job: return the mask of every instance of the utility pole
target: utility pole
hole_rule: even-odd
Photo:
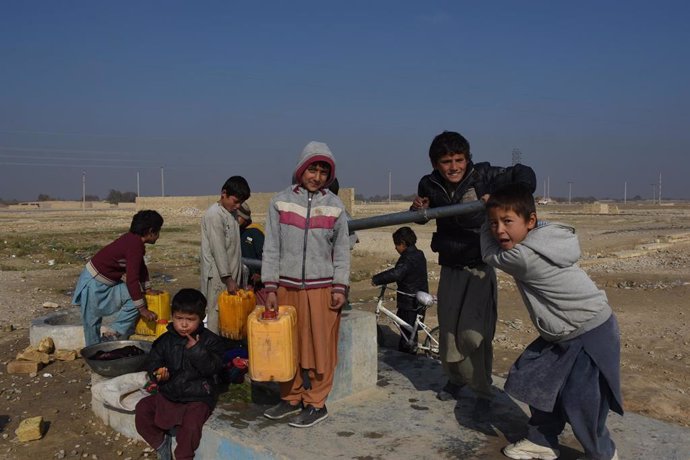
[[[82,172],[82,211],[85,211],[85,197],[86,179],[86,173],[84,169]]]
[[[390,205],[391,201],[391,191],[392,177],[392,173],[393,172],[389,171],[388,184],[388,202]]]
[[[522,153],[521,152],[518,148],[514,148],[512,151],[512,164],[513,166],[521,162]]]
[[[136,175],[137,193],[137,197],[141,196],[140,195],[140,176],[138,170]]]
[[[547,176],[547,200],[551,201],[550,200],[550,176]]]
[[[656,185],[657,184],[653,183],[649,185],[651,185],[653,194],[652,199],[652,203],[653,205],[656,201]]]
[[[624,184],[624,204],[627,204],[627,181],[625,181]]]
[[[571,204],[572,190],[572,186],[573,182],[571,181],[568,182],[569,187],[568,202],[569,206]]]
[[[661,205],[661,196],[662,180],[662,176],[660,171],[659,175],[658,190],[658,204]]]
[[[164,185],[164,169],[161,165],[160,171],[161,169],[161,196],[163,197],[165,196]]]

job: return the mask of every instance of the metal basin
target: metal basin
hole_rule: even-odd
[[[92,370],[98,374],[107,377],[114,377],[125,374],[144,370],[144,366],[152,346],[152,342],[133,340],[120,340],[116,341],[104,342],[86,347],[81,349],[80,354]],[[98,351],[111,351],[133,345],[144,351],[144,354],[135,356],[111,360],[105,360],[91,359]]]

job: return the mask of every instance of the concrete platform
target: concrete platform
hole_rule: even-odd
[[[470,415],[475,400],[468,390],[460,401],[438,401],[434,394],[445,383],[439,363],[421,356],[415,357],[389,349],[378,351],[378,382],[377,387],[328,404],[329,418],[320,424],[308,429],[293,428],[281,421],[270,421],[261,414],[270,405],[240,402],[220,404],[206,425],[197,458],[203,460],[226,458],[249,459],[316,459],[320,458],[381,459],[395,458],[406,459],[506,459],[500,452],[501,447],[522,437],[527,419],[525,409],[502,392],[503,379],[495,378],[496,399],[486,422],[475,422]],[[648,459],[687,460],[690,456],[690,430],[633,414],[621,417],[612,413],[608,423],[622,459]],[[569,431],[561,437],[561,460],[575,460],[582,454],[579,445]],[[133,415],[111,414],[109,424],[119,432],[132,434]]]

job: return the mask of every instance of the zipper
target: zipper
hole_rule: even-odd
[[[464,182],[468,181],[471,176],[475,173],[475,169],[473,167],[458,184],[452,198],[447,190],[445,186],[437,181],[432,175],[429,180],[436,185],[441,188],[441,189],[445,194],[451,204],[453,203],[453,199],[458,190],[462,188]]]
[[[310,213],[313,194],[307,190],[308,198],[308,202],[306,218],[305,223],[304,238],[303,249],[302,272],[302,284],[301,288],[306,289],[305,277],[306,275],[306,261],[307,245],[308,233],[310,225]]]

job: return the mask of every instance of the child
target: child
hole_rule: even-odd
[[[265,239],[263,227],[259,224],[253,222],[251,216],[251,209],[248,203],[244,202],[236,211],[237,220],[240,227],[241,247],[241,253],[242,257],[262,261],[264,241]],[[249,267],[249,274],[248,285],[254,290],[256,297],[257,305],[265,305],[266,292],[261,281],[261,269]]]
[[[418,313],[424,315],[425,309],[421,310],[415,296],[418,291],[428,292],[427,262],[423,252],[415,247],[417,238],[413,230],[406,226],[398,229],[392,235],[395,248],[400,257],[396,263],[395,267],[372,276],[372,285],[384,285],[390,283],[397,282],[397,290],[407,294],[397,293],[397,316],[413,327]],[[414,345],[410,346],[402,333],[397,350],[407,353],[417,354],[417,333],[413,338]]]
[[[140,315],[148,320],[156,320],[158,316],[147,308],[143,289],[150,291],[149,273],[144,260],[145,244],[156,244],[163,224],[163,218],[158,212],[151,210],[144,210],[136,213],[132,220],[129,231],[97,252],[86,265],[77,283],[71,303],[80,305],[86,346],[97,344],[102,340],[112,340],[127,339],[134,331],[136,321]],[[101,328],[102,318],[117,313],[115,320],[111,325],[112,332],[101,337]]]
[[[339,198],[327,189],[335,174],[335,160],[327,144],[312,141],[305,146],[293,176],[293,185],[275,195],[269,204],[262,268],[262,279],[268,292],[266,308],[274,311],[278,305],[292,305],[296,307],[298,320],[299,367],[292,381],[280,384],[281,403],[263,412],[266,417],[275,420],[299,413],[289,424],[294,427],[309,427],[326,419],[328,415],[325,403],[332,386],[337,360],[337,350],[341,308],[345,302],[349,280],[350,258],[348,230],[345,209]]]
[[[202,320],[206,313],[206,299],[199,290],[186,288],[179,291],[172,300],[172,323],[168,325],[168,330],[153,343],[146,367],[149,377],[157,383],[157,392],[139,401],[135,408],[135,423],[137,431],[147,443],[157,450],[158,459],[172,460],[170,430],[176,429],[177,446],[174,454],[177,460],[192,459],[200,443],[203,425],[210,415],[217,401],[217,376],[222,367],[223,343],[222,339],[204,327]]]
[[[437,230],[432,236],[431,249],[439,254],[441,269],[438,291],[438,316],[440,331],[440,355],[448,381],[436,397],[442,400],[458,399],[461,386],[469,385],[478,396],[474,415],[486,414],[491,402],[492,366],[493,352],[492,345],[497,315],[497,295],[495,271],[481,260],[479,232],[485,214],[481,211],[474,214],[437,219]],[[536,187],[536,178],[531,168],[519,164],[508,168],[493,167],[488,163],[473,164],[468,141],[458,133],[446,131],[435,137],[430,146],[429,155],[434,171],[420,180],[417,195],[411,209],[431,208],[474,201],[484,197],[500,184],[517,182],[526,184],[533,191]]]
[[[231,294],[235,293],[240,286],[242,272],[240,236],[239,224],[233,214],[250,195],[250,189],[246,180],[240,176],[232,176],[223,185],[219,201],[208,208],[202,219],[201,226],[201,252],[200,257],[201,291],[208,300],[207,321],[207,328],[218,334],[218,313],[217,300],[221,292],[225,289]]]
[[[494,192],[487,202],[488,222],[482,227],[481,242],[482,254],[485,262],[513,276],[534,324],[540,336],[528,346],[512,367],[505,385],[506,393],[530,405],[531,417],[529,421],[527,438],[505,447],[502,453],[513,459],[555,459],[559,456],[558,437],[567,422],[582,445],[587,459],[602,460],[617,459],[616,448],[605,425],[609,408],[623,415],[620,387],[620,342],[618,324],[605,295],[577,264],[580,254],[580,247],[572,227],[537,220],[535,204],[531,191],[518,185],[511,185]]]

